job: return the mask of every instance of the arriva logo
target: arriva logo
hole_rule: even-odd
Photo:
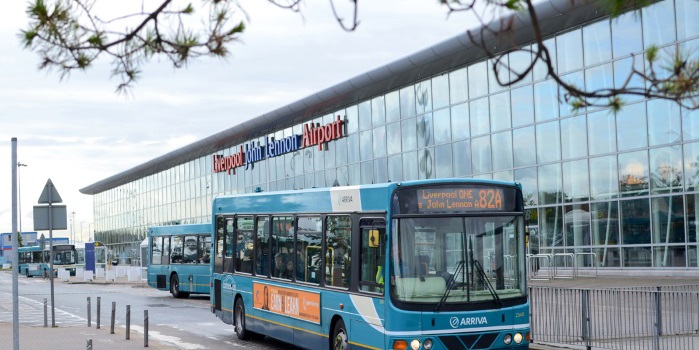
[[[486,317],[473,317],[463,318],[459,319],[458,317],[452,317],[450,320],[450,324],[452,328],[457,328],[461,326],[480,325],[485,325],[488,323]]]

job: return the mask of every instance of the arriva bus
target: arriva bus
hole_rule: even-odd
[[[213,199],[214,244],[213,287],[210,298],[212,312],[225,323],[233,325],[238,338],[247,339],[254,334],[266,335],[307,349],[528,349],[530,325],[525,269],[525,240],[522,191],[520,184],[486,180],[440,179],[394,183],[226,196]]]
[[[41,268],[44,261],[44,257],[43,250],[40,246],[31,246],[27,247],[18,247],[19,274],[28,277],[43,276],[43,272]]]
[[[147,267],[148,285],[159,290],[169,291],[176,298],[185,298],[192,294],[209,294],[210,290],[211,266],[211,248],[212,226],[208,224],[188,224],[186,225],[175,225],[150,227],[148,231],[149,247],[149,262]]]
[[[76,272],[77,252],[73,244],[53,244],[53,260],[54,276],[57,276],[57,269],[65,269],[69,270],[71,276],[75,276]],[[42,265],[42,269],[44,270],[45,276],[48,276],[48,271],[50,271],[49,257],[49,246],[47,245],[44,252],[45,256],[45,261]]]

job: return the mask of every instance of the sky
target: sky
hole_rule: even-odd
[[[69,229],[53,232],[56,237],[69,237],[72,224],[77,241],[86,240],[93,223],[92,196],[81,194],[79,189],[248,120],[286,105],[319,91],[438,43],[478,24],[473,18],[464,12],[447,16],[448,11],[435,0],[388,0],[360,2],[359,14],[360,26],[353,32],[346,32],[336,23],[329,1],[307,0],[300,14],[281,9],[261,0],[241,0],[249,21],[241,41],[228,46],[232,54],[226,59],[198,58],[183,69],[176,69],[165,59],[155,59],[142,68],[143,74],[129,96],[115,94],[118,79],[110,77],[110,60],[101,60],[85,72],[75,72],[63,80],[56,71],[38,71],[39,56],[20,45],[18,33],[27,26],[26,1],[7,1],[0,12],[0,199],[0,232],[10,232],[12,228],[12,164],[11,138],[17,137],[17,160],[27,166],[18,169],[21,231],[33,231],[32,208],[37,202],[47,180],[51,179],[69,213]],[[105,14],[125,13],[141,6],[141,0],[97,1],[98,5],[115,6],[111,8],[97,8]],[[340,10],[346,18],[352,17],[347,6]],[[335,0],[338,5],[347,5],[348,0]],[[154,0],[144,1],[151,4],[161,2]],[[203,0],[193,0],[195,6]]]

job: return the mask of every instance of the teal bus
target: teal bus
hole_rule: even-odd
[[[18,248],[19,256],[19,274],[24,274],[26,277],[41,276],[48,279],[50,268],[49,245],[42,249],[40,246],[32,246],[30,247],[22,247]],[[68,269],[71,276],[75,276],[75,265],[77,261],[77,254],[74,244],[53,244],[54,254],[54,277],[57,276],[57,269]]]
[[[211,311],[226,324],[232,324],[238,339],[248,339],[253,335],[265,335],[308,349],[418,349],[431,350],[456,349],[527,349],[529,344],[529,305],[526,284],[524,213],[521,184],[488,180],[452,179],[434,179],[407,182],[222,196],[213,199],[214,249],[211,301]]]
[[[185,224],[181,225],[156,226],[150,227],[148,231],[148,253],[147,278],[149,286],[161,290],[168,291],[176,298],[185,298],[192,294],[209,294],[210,288],[211,268],[210,264],[212,228],[211,224]]]
[[[43,249],[39,246],[29,246],[25,247],[18,247],[19,274],[28,277],[43,276],[42,265],[44,262],[44,258]]]

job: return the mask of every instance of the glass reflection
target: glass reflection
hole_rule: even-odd
[[[587,126],[589,142],[589,147],[590,155],[597,155],[616,151],[616,124],[614,115],[611,109],[588,114],[588,121]]]
[[[376,126],[382,125],[386,123],[386,111],[385,104],[383,95],[375,98],[371,100],[372,114],[371,112],[372,119],[372,123],[373,127],[378,127]]]
[[[398,121],[400,118],[400,108],[399,91],[394,91],[385,95],[386,117],[386,122],[388,123]]]
[[[643,40],[641,26],[641,18],[640,11],[635,10],[625,13],[611,20],[613,52],[614,58],[617,58],[630,55],[632,53],[637,53],[643,50],[642,44]]]
[[[351,164],[359,162],[359,152],[355,151],[359,149],[359,134],[352,134],[347,137],[348,164]]]
[[[488,67],[486,61],[483,61],[478,63],[470,65],[468,68],[468,82],[470,97],[472,99],[480,97],[486,95],[488,92]]]
[[[677,146],[654,149],[650,149],[650,181],[652,193],[658,193],[677,192],[681,191],[683,184],[681,147],[678,144]]]
[[[513,80],[519,77],[528,68],[532,61],[531,46],[526,46],[520,50],[514,51],[510,53],[508,58],[509,64],[511,70],[510,77]],[[512,86],[517,86],[528,83],[531,83],[533,78],[533,74],[531,71],[520,81]]]
[[[490,132],[489,104],[488,98],[483,98],[478,100],[470,102],[470,111],[471,131],[471,135],[474,136],[481,135]]]
[[[534,122],[534,110],[533,89],[531,85],[527,85],[516,89],[511,90],[512,126],[515,127],[526,125]]]
[[[610,27],[610,21],[607,19],[585,26],[583,28],[584,61],[586,66],[588,66],[603,62],[611,59],[612,53]]]
[[[401,127],[400,123],[387,124],[386,129],[387,152],[390,156],[392,154],[397,154],[401,152]]]
[[[670,246],[654,247],[654,262],[653,267],[686,267],[687,250],[686,246],[682,245],[676,245],[674,246]]]
[[[434,132],[434,144],[440,144],[445,143],[451,141],[451,121],[450,110],[448,108],[433,112]]]
[[[618,150],[620,151],[643,147],[647,147],[647,133],[646,118],[645,103],[638,103],[636,104],[628,105],[617,112],[617,134]]]
[[[684,144],[684,173],[686,190],[690,191],[699,189],[699,143]]]
[[[538,205],[537,169],[535,166],[530,168],[518,169],[514,171],[514,181],[518,182],[522,184],[522,190],[524,201],[524,206],[533,206]]]
[[[570,162],[566,162],[562,164],[563,174],[563,184],[564,200],[567,202],[589,200],[588,167],[587,159]]]
[[[638,199],[623,201],[620,202],[621,207],[622,229],[622,244],[648,244],[651,242],[650,231],[650,216],[648,198],[641,198],[643,199]]]
[[[540,228],[540,239],[539,243],[541,248],[552,248],[564,246],[563,237],[563,216],[562,209],[559,205],[554,207],[539,208]]]
[[[539,59],[535,64],[533,72],[534,81],[545,79],[548,75],[548,67]],[[554,37],[547,39],[543,41],[543,45],[547,50],[551,58],[552,67],[556,70],[556,42]],[[539,44],[532,44],[535,45]]]
[[[543,205],[546,204],[554,204],[562,202],[562,180],[560,164],[556,163],[556,164],[547,165],[538,167],[538,178],[539,200],[539,204]]]
[[[545,163],[560,160],[560,142],[559,125],[558,121],[554,121],[548,123],[536,125],[536,141],[538,163]]]
[[[386,138],[386,128],[383,126],[373,129],[373,156],[376,158],[386,156],[387,149]]]
[[[489,83],[489,89],[490,93],[496,93],[505,89],[506,87],[501,84],[507,84],[510,80],[510,74],[508,67],[509,65],[508,60],[508,56],[501,56],[500,62],[497,66],[497,78],[494,69],[496,60],[492,59],[488,60],[487,66]]]
[[[362,131],[360,134],[360,156],[362,161],[369,160],[373,158],[372,132],[371,129],[367,131]]]
[[[402,170],[402,156],[399,154],[388,157],[388,182],[396,182],[403,181]]]
[[[618,197],[618,185],[619,183],[617,175],[617,161],[616,156],[609,156],[605,157],[593,158],[589,159],[590,177],[590,194],[593,199],[603,199]]]
[[[388,182],[388,167],[386,158],[379,158],[374,160],[374,183],[383,183]]]
[[[593,203],[591,205],[591,222],[592,244],[606,246],[619,244],[619,222],[618,203],[614,200],[613,202]],[[608,258],[604,256],[599,256],[602,262],[608,261]],[[618,259],[618,254],[616,258]]]
[[[513,158],[512,137],[510,131],[500,133],[491,135],[492,147],[492,163],[494,171],[502,170],[512,168]]]
[[[691,111],[683,108],[682,113],[682,133],[684,141],[699,139],[699,110],[695,110]]]
[[[647,50],[652,45],[661,45],[675,41],[675,26],[670,24],[675,24],[674,1],[659,1],[642,9],[643,38],[644,46]],[[629,38],[624,39],[629,41]]]
[[[432,114],[428,113],[417,117],[417,145],[419,149],[424,147],[433,145],[433,137]]]
[[[364,184],[373,184],[374,182],[373,174],[374,174],[373,166],[373,162],[371,161],[366,161],[368,162],[363,162],[360,164],[361,178],[361,183]]]
[[[682,196],[672,196],[670,197],[657,197],[651,199],[652,221],[653,228],[652,229],[653,234],[652,243],[658,244],[679,243],[685,243],[684,217],[683,212],[683,200]],[[667,250],[665,250],[662,259],[662,266],[667,266]]]
[[[687,234],[687,241],[691,243],[699,242],[699,230],[697,230],[697,226],[699,226],[699,221],[696,220],[699,216],[699,193],[685,195],[686,214],[687,226],[688,231]]]
[[[696,20],[696,14],[699,13],[699,2],[695,0],[676,0],[676,4],[677,8],[676,13],[678,39],[681,40],[699,35],[699,21]]]
[[[558,72],[563,73],[581,68],[583,65],[582,40],[581,31],[580,29],[556,36],[557,52]]]
[[[561,147],[562,159],[569,159],[587,156],[587,142],[586,133],[580,131],[587,130],[586,121],[586,115],[581,115],[576,117],[564,119],[560,121],[561,135]]]
[[[454,164],[453,166],[454,176],[463,177],[472,174],[471,165],[471,160],[470,156],[471,152],[470,141],[468,140],[459,142],[455,142],[452,144],[453,150],[453,158]]]
[[[636,56],[627,58],[616,61],[613,63],[614,73],[614,84],[615,88],[620,89],[626,84],[627,89],[642,91],[645,87],[645,80],[636,74],[632,74],[633,69],[639,72],[644,72],[644,58],[640,55]],[[643,95],[626,95],[624,99],[630,102],[643,100]]]
[[[449,73],[450,98],[450,102],[453,104],[464,101],[468,100],[468,89],[467,68],[463,68]]]
[[[413,85],[400,89],[400,102],[401,118],[408,118],[416,115],[415,96],[415,91]]]
[[[492,116],[491,121],[491,131],[495,132],[500,130],[507,129],[511,127],[510,115],[510,92],[504,92],[496,95],[490,96],[490,115]]]
[[[418,164],[417,151],[409,152],[403,153],[403,178],[405,181],[412,180],[418,180]]]
[[[680,126],[680,113],[678,105],[674,101],[658,100],[647,101],[648,126],[649,134],[649,144],[652,146],[670,143],[677,143],[681,141]]]
[[[434,178],[435,174],[434,167],[434,159],[433,154],[434,152],[432,148],[427,148],[418,151],[418,173],[419,179],[430,179]]]
[[[417,146],[416,123],[416,118],[410,118],[412,119],[405,120],[401,122],[402,138],[402,144],[403,150],[414,150]]]
[[[469,107],[468,103],[464,103],[459,105],[453,106],[451,109],[451,129],[453,140],[462,140],[470,136],[470,128]]]
[[[370,101],[363,101],[358,106],[359,126],[360,130],[367,130],[371,129],[372,125],[372,116],[371,114],[372,110]]]
[[[552,80],[548,80],[543,82],[537,83],[534,86],[534,101],[536,121],[543,121],[553,119],[558,117],[558,91],[556,83]]]
[[[618,159],[620,191],[623,197],[648,194],[649,185],[648,180],[649,176],[648,165],[647,150],[623,154],[619,154]]]
[[[427,112],[432,110],[431,81],[427,80],[417,83],[415,86],[416,94],[416,105],[418,114]]]
[[[449,105],[449,82],[448,78],[450,75],[444,74],[439,76],[432,78],[433,106],[434,109],[445,107]]]
[[[513,130],[513,141],[514,161],[515,167],[534,165],[536,164],[536,148],[531,146],[536,145],[535,134],[535,129],[534,125],[529,127],[523,128]]]
[[[491,153],[490,136],[482,136],[484,137],[474,138],[471,140],[472,162],[472,167],[473,173],[481,173],[488,172],[492,170],[491,161]]]
[[[358,132],[359,128],[359,124],[358,109],[356,105],[346,108],[346,115],[345,119],[346,121],[345,125],[346,125],[347,134],[352,134]]]
[[[564,207],[565,213],[564,218],[565,246],[577,246],[590,245],[590,219],[589,204],[576,204],[574,205],[568,205]],[[582,252],[582,249],[578,248],[574,252]]]

